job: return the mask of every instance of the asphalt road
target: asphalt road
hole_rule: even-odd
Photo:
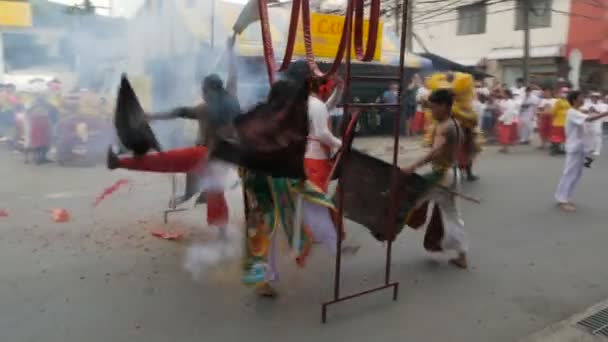
[[[149,231],[162,227],[162,211],[169,199],[170,177],[108,171],[102,168],[60,168],[54,164],[41,166],[24,165],[18,155],[0,151],[0,205],[10,216],[0,219],[0,333],[2,342],[53,342],[280,341],[514,341],[608,297],[608,223],[608,157],[602,156],[591,170],[586,170],[575,198],[580,210],[573,214],[560,213],[551,199],[562,168],[563,159],[550,157],[530,147],[520,147],[508,155],[498,155],[493,148],[486,149],[479,162],[480,182],[466,186],[465,191],[484,199],[481,205],[463,203],[464,217],[471,242],[470,270],[462,271],[450,267],[443,256],[428,255],[422,248],[422,233],[406,231],[399,236],[393,256],[393,279],[401,282],[399,301],[393,302],[388,290],[330,308],[327,325],[320,325],[321,303],[332,296],[333,260],[323,249],[315,249],[306,267],[299,270],[286,256],[281,262],[280,296],[275,300],[257,299],[252,289],[239,285],[239,227],[242,221],[238,187],[229,194],[233,222],[230,245],[222,250],[214,243],[216,232],[204,226],[205,210],[201,207],[172,216],[169,228],[187,233],[181,242],[166,241],[151,236]],[[358,254],[344,259],[344,293],[375,286],[382,281],[383,248],[360,227],[348,225],[349,239],[363,246]],[[131,186],[121,189],[98,206],[93,208],[94,197],[121,177],[131,179]],[[48,210],[65,207],[72,216],[68,223],[53,223]],[[377,141],[372,147],[382,152]]]

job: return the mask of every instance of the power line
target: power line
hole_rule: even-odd
[[[603,21],[604,19],[600,17],[594,17],[578,13],[564,11],[553,9],[551,9],[551,11],[557,13],[570,16],[580,17],[585,18],[591,20],[599,20]]]
[[[456,6],[458,7],[454,7],[446,9],[440,12],[433,11],[434,15],[428,16],[423,16],[416,18],[418,21],[414,23],[420,23],[426,20],[435,18],[456,10],[463,6]],[[485,6],[489,6],[508,2],[513,0],[495,0],[493,1],[489,1],[485,2]],[[496,11],[490,12],[486,11],[485,15],[490,14],[492,14]],[[469,16],[472,17],[478,17],[483,15],[478,15],[476,16]],[[455,19],[449,19],[452,20],[457,20],[457,18],[453,18]]]
[[[422,22],[421,22],[416,23],[422,25],[434,24],[451,22],[460,20],[458,19],[460,18],[450,18],[452,19],[438,20]],[[482,15],[470,16],[466,18],[469,18],[482,17],[482,16],[512,11],[518,7],[514,7],[512,8],[511,8],[499,10],[488,12],[486,14]]]
[[[550,11],[559,14],[571,16],[580,17],[590,20],[594,20],[603,21],[604,19],[600,17],[595,17],[573,12],[563,11],[562,10],[550,9]],[[413,23],[420,25],[437,24],[451,22],[460,20],[459,18],[452,18],[448,19],[437,20],[427,21],[418,21]],[[507,12],[520,9],[516,6],[511,8],[492,11],[486,13],[481,15],[469,16],[466,18],[473,18],[480,17],[488,15]],[[425,18],[426,19],[430,19],[436,16]],[[505,2],[503,1],[497,1],[496,3]]]

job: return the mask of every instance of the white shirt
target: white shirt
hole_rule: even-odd
[[[525,95],[520,99],[522,99],[520,113],[520,119],[523,121],[529,121],[533,119],[536,113],[538,107],[541,101],[540,98],[533,94]]]
[[[585,119],[589,116],[574,108],[570,108],[567,112],[565,131],[566,137],[565,149],[567,153],[578,153],[582,152],[587,153],[594,149],[594,142],[592,136],[592,131],[590,126]]]
[[[546,113],[547,112],[552,112],[552,110],[554,106],[557,101],[557,99],[553,98],[543,98],[538,106],[539,109]]]
[[[330,158],[326,150],[322,146],[326,146],[333,150],[335,150],[341,147],[341,140],[335,137],[329,130],[329,114],[325,103],[319,99],[313,96],[309,96],[308,103],[309,133],[306,153],[304,158],[325,160]]]
[[[588,114],[597,113],[603,113],[608,112],[608,105],[604,103],[599,101],[595,103],[588,101],[581,109],[590,113]],[[604,122],[606,122],[606,118],[604,118],[593,121],[592,124],[593,129],[596,134],[602,134],[602,127]]]
[[[330,111],[330,116],[335,117],[339,117],[343,116],[343,108],[341,107],[337,107]]]
[[[520,103],[513,99],[506,99],[501,101],[500,106],[502,112],[498,119],[501,122],[506,125],[511,125],[515,122],[519,113],[520,107]]]
[[[417,108],[417,112],[423,112],[424,110],[421,104],[422,101],[426,99],[429,94],[429,90],[427,88],[423,87],[419,87],[416,94]]]
[[[474,100],[473,104],[473,108],[476,113],[477,113],[478,117],[481,117],[484,113],[485,112],[486,104],[483,103],[478,100]],[[478,120],[478,127],[481,127],[481,121],[483,120]]]
[[[525,97],[526,91],[525,93],[526,88],[525,87],[521,87],[519,88],[515,86],[510,89],[515,100],[520,100],[520,101]]]

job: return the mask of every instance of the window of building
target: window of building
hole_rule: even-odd
[[[531,29],[537,28],[550,27],[551,25],[552,4],[552,0],[526,0],[530,2],[529,25]],[[516,30],[523,30],[523,23],[524,5],[523,0],[517,0],[517,10],[515,11],[516,19]]]
[[[486,15],[487,15],[485,2],[481,2],[473,4],[459,7],[458,10],[458,35],[462,35],[481,34],[485,33],[486,29]]]

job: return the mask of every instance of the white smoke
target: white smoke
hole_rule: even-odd
[[[195,281],[200,282],[206,280],[213,271],[222,271],[222,268],[230,268],[240,258],[242,251],[242,244],[241,237],[239,233],[240,227],[233,225],[229,225],[224,232],[218,231],[219,238],[214,241],[196,242],[189,246],[186,253],[183,264],[183,268],[189,273]]]

